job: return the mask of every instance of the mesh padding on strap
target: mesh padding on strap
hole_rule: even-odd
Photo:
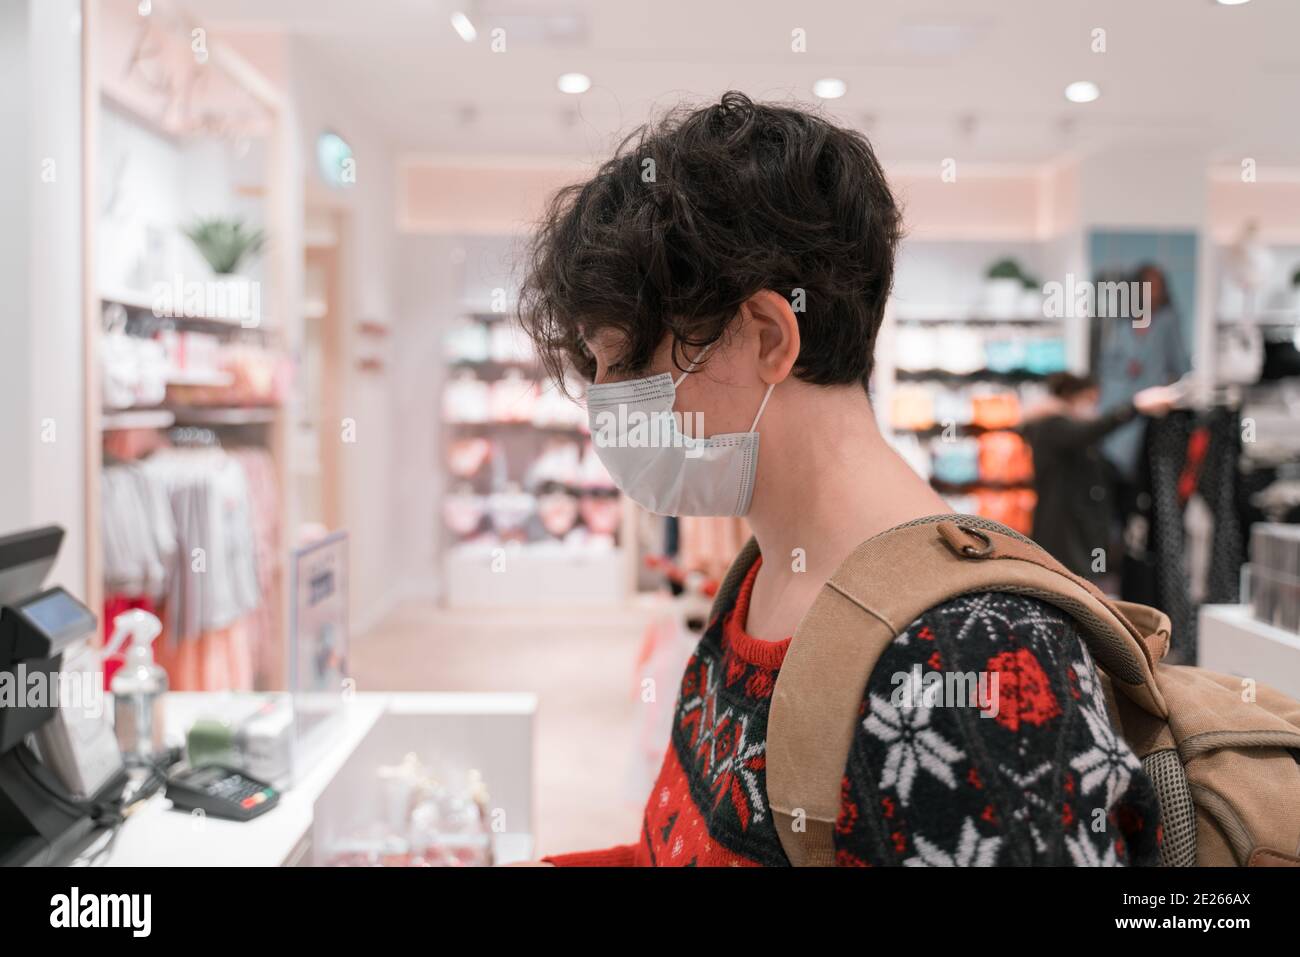
[[[1160,850],[1161,865],[1167,867],[1190,867],[1196,864],[1196,825],[1195,810],[1182,761],[1174,749],[1151,752],[1142,760],[1143,768],[1154,785],[1161,809],[1162,839]]]

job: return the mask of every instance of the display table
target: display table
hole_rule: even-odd
[[[296,770],[294,783],[284,791],[277,807],[247,823],[200,817],[176,811],[160,792],[131,814],[100,863],[121,866],[278,866],[326,864],[332,844],[379,815],[377,768],[396,764],[410,752],[436,768],[441,762],[480,771],[489,790],[489,806],[505,828],[493,838],[497,863],[529,859],[532,854],[532,739],[536,700],[533,694],[356,693],[342,707],[338,716],[320,733],[321,744],[311,751],[307,766]],[[217,711],[234,696],[198,693],[171,693],[164,702],[170,738],[202,714]]]
[[[1254,619],[1248,605],[1207,605],[1200,608],[1198,665],[1220,673],[1250,678],[1295,698],[1300,698],[1300,636]]]

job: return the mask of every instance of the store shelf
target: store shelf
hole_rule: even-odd
[[[166,385],[183,386],[226,387],[233,383],[233,377],[230,373],[218,370],[191,371],[183,370],[173,370],[166,375]]]
[[[520,421],[508,420],[486,420],[482,421],[450,421],[446,423],[450,427],[460,429],[523,429],[563,435],[571,435],[585,437],[589,434],[587,429],[577,426],[538,424],[525,420]]]
[[[1251,319],[1240,317],[1220,316],[1215,323],[1218,328],[1229,329],[1253,325],[1263,327],[1287,327],[1300,326],[1300,312],[1292,310],[1261,310]]]
[[[897,381],[902,382],[949,381],[954,382],[993,382],[1009,384],[1016,384],[1043,380],[1052,373],[1040,373],[1027,370],[1017,370],[1006,372],[982,369],[971,372],[956,372],[940,369],[917,370],[899,368],[895,373]]]
[[[896,316],[895,321],[900,324],[934,325],[943,324],[981,326],[1010,325],[1037,326],[1059,326],[1064,319],[1050,317],[1036,316],[1022,317],[1010,316],[1000,317],[981,315],[960,316],[956,315],[946,316]]]
[[[958,484],[948,483],[936,478],[930,478],[931,485],[937,491],[947,494],[967,494],[979,491],[1016,491],[1025,490],[1032,491],[1034,487],[1033,481],[1010,483],[983,481],[978,481]]]
[[[480,608],[611,607],[621,605],[626,599],[628,584],[622,549],[571,548],[548,545],[511,547],[459,545],[448,549],[444,563],[445,604],[450,608]]]
[[[143,310],[153,312],[153,299],[147,292],[122,289],[115,290],[101,290],[99,294],[100,301],[115,303],[122,305],[129,309]]]
[[[147,292],[123,289],[108,289],[99,291],[99,297],[102,303],[115,303],[135,312],[146,312],[158,319],[165,319],[178,323],[183,323],[223,330],[232,330],[256,332],[268,332],[274,329],[274,324],[264,316],[260,316],[256,324],[246,325],[241,319],[214,315],[160,314],[156,311],[154,298]]]
[[[900,434],[909,434],[914,435],[918,438],[930,438],[939,437],[948,433],[949,427],[940,422],[925,428],[915,428],[903,426],[891,426],[893,432]],[[957,436],[979,436],[989,432],[1015,430],[1015,426],[1010,427],[990,428],[970,423],[955,424],[951,427]]]
[[[490,379],[499,377],[510,370],[518,370],[528,375],[536,376],[540,371],[540,365],[534,360],[485,360],[451,359],[448,364],[452,371],[471,370],[479,374],[480,378]]]
[[[171,409],[177,425],[216,426],[261,425],[274,422],[279,415],[279,408],[274,406],[222,407],[177,406]]]
[[[101,418],[101,428],[105,431],[114,431],[132,429],[164,429],[175,425],[175,416],[170,410],[146,409],[144,410],[125,410],[113,412],[105,412]]]

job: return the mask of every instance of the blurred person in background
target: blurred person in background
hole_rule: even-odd
[[[1131,398],[1099,414],[1101,390],[1094,379],[1062,371],[1047,378],[1048,398],[1027,410],[1021,431],[1032,450],[1037,497],[1032,537],[1073,572],[1093,581],[1105,590],[1112,591],[1118,568],[1105,561],[1097,563],[1096,549],[1104,549],[1109,556],[1118,476],[1102,451],[1102,442],[1120,428],[1144,416],[1163,416],[1173,405],[1177,392],[1168,386],[1153,386],[1140,390]]]
[[[1147,263],[1137,267],[1131,278],[1140,291],[1136,303],[1130,298],[1130,316],[1100,316],[1100,340],[1096,366],[1099,408],[1106,413],[1123,410],[1146,388],[1172,384],[1191,371],[1191,360],[1182,329],[1181,317],[1172,298],[1166,275],[1157,264]],[[1122,423],[1106,436],[1102,451],[1117,471],[1130,499],[1138,476],[1138,461],[1142,452],[1146,425],[1139,419]]]

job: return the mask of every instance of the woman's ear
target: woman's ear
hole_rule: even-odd
[[[751,297],[741,306],[747,321],[746,337],[755,342],[759,374],[763,381],[769,384],[779,383],[788,377],[799,355],[801,339],[797,318],[785,297],[771,290],[762,290]]]

